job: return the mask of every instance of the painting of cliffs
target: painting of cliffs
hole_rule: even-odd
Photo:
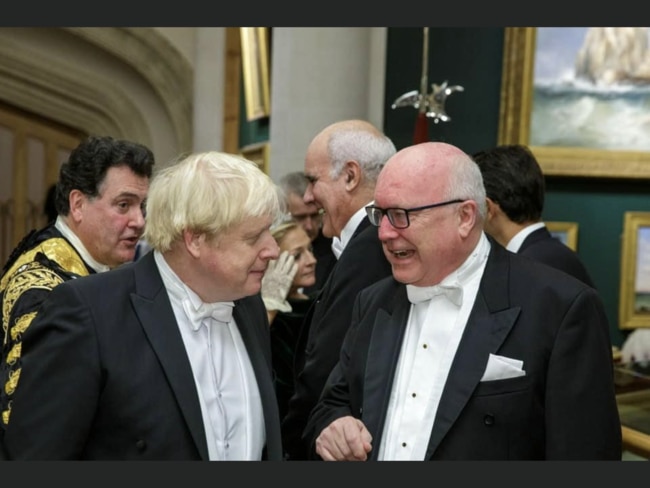
[[[629,151],[650,151],[650,29],[646,27],[607,27],[565,28],[537,28],[530,138],[530,144],[540,146],[575,147]]]
[[[594,84],[602,86],[610,86],[620,84],[646,84],[650,82],[650,57],[648,33],[648,27],[593,27],[588,28],[582,45],[576,57],[576,76],[587,80]]]

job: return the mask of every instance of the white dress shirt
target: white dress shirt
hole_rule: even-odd
[[[332,240],[331,246],[333,253],[338,261],[341,254],[349,242],[358,226],[367,215],[365,207],[375,202],[371,201],[355,212],[342,229],[340,238],[335,236]]]
[[[390,397],[385,426],[378,456],[378,460],[424,460],[439,402],[456,351],[475,300],[490,248],[490,244],[484,233],[474,251],[458,269],[443,280],[440,285],[460,286],[462,290],[462,304],[456,305],[445,295],[439,295],[417,304],[412,304]]]
[[[506,247],[506,249],[516,254],[523,243],[523,242],[531,233],[541,228],[545,227],[545,222],[539,222],[528,226],[521,230],[511,238]]]
[[[265,439],[265,431],[261,398],[249,356],[233,317],[226,323],[210,317],[206,319],[193,319],[186,309],[188,306],[197,309],[211,304],[202,304],[201,300],[172,270],[158,251],[153,251],[155,260],[168,293],[190,362],[199,396],[210,460],[226,460],[230,461],[261,460]],[[234,302],[225,302],[225,305],[234,306]]]

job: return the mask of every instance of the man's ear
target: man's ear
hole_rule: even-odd
[[[69,212],[69,217],[75,222],[80,222],[83,217],[83,209],[88,199],[84,193],[77,189],[74,189],[70,191],[68,198],[70,211]]]
[[[343,172],[343,176],[345,179],[346,189],[351,190],[358,186],[361,180],[361,169],[359,165],[356,161],[349,161],[345,163]]]
[[[499,205],[487,196],[486,200],[487,214],[487,219],[489,220],[493,218],[498,212],[500,209]]]
[[[197,233],[186,228],[183,232],[183,240],[186,248],[191,256],[195,258],[199,258],[201,253],[201,245],[205,238],[205,234]]]
[[[458,214],[459,222],[459,231],[463,237],[467,237],[474,227],[478,216],[478,205],[472,200],[467,200],[459,204],[459,210]]]

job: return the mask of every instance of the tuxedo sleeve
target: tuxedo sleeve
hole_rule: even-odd
[[[356,347],[363,348],[366,344],[358,344],[360,322],[359,318],[360,298],[358,295],[353,309],[351,323],[343,341],[338,361],[329,375],[319,399],[309,417],[304,431],[303,438],[307,446],[310,460],[319,458],[315,451],[315,440],[330,423],[339,418],[352,415],[360,419],[361,412],[355,412],[350,392],[350,380],[352,376],[351,359],[353,351],[360,352]]]
[[[602,301],[594,289],[586,287],[576,298],[563,319],[550,354],[546,386],[546,459],[604,459],[621,460],[621,429],[614,389],[613,366],[609,328]],[[586,377],[593,379],[585,382]]]
[[[19,372],[20,378],[14,395],[11,413],[4,436],[4,448],[8,459],[42,460],[67,459],[78,459],[83,450],[100,394],[101,374],[91,311],[82,302],[77,288],[68,285],[74,282],[65,282],[53,289],[42,305],[41,310],[25,332],[22,345],[22,366]]]

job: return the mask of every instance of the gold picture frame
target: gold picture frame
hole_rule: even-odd
[[[530,133],[533,104],[533,89],[537,28],[523,27],[505,28],[498,140],[498,144],[528,144],[541,165],[545,175],[560,176],[617,178],[650,178],[650,152],[609,150],[576,147],[530,146]]]
[[[625,212],[623,226],[619,307],[619,329],[632,329],[644,327],[650,327],[650,282],[648,270],[650,263],[650,212]]]
[[[241,27],[240,29],[245,103],[247,120],[251,121],[270,116],[270,93],[269,70],[269,27]]]
[[[269,175],[269,168],[270,146],[269,142],[267,140],[266,142],[262,142],[250,144],[240,149],[240,154],[247,159],[257,164],[257,165],[265,174]]]
[[[552,236],[558,238],[563,243],[573,250],[577,251],[579,223],[575,222],[552,221],[548,221],[544,223]]]

